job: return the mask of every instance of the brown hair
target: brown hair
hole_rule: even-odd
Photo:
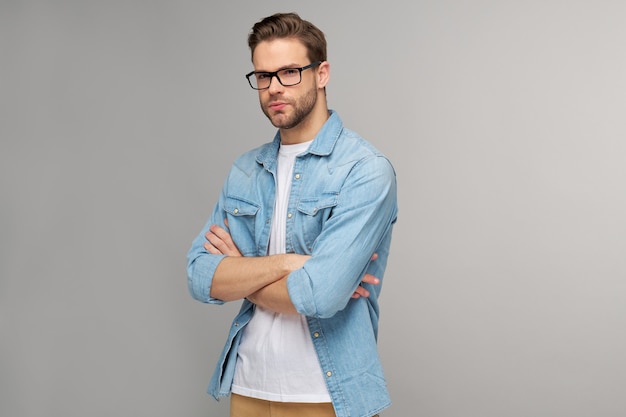
[[[252,57],[257,45],[262,42],[280,38],[293,38],[297,39],[303,43],[307,49],[309,58],[311,62],[327,60],[327,46],[325,37],[323,32],[311,23],[305,20],[301,19],[299,15],[295,13],[278,13],[267,17],[256,23],[253,27],[248,37],[248,44],[250,48]]]

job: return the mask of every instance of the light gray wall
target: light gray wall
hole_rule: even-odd
[[[273,132],[242,75],[251,68],[245,40],[251,24],[269,13],[295,10],[321,27],[328,36],[332,78],[328,91],[330,107],[339,111],[344,121],[390,156],[398,170],[401,210],[383,295],[380,346],[394,405],[384,416],[473,417],[614,417],[626,415],[626,219],[626,43],[626,3],[617,1],[484,1],[286,2],[130,1],[0,1],[0,416],[11,416],[227,416],[228,404],[211,400],[204,392],[236,306],[210,307],[191,300],[186,289],[185,253],[211,209],[229,165],[244,150],[271,139]]]

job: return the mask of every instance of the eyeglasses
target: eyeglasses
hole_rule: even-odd
[[[301,74],[304,70],[316,67],[322,63],[322,61],[317,61],[303,67],[297,68],[287,68],[272,72],[257,72],[253,71],[247,74],[246,77],[251,87],[256,90],[263,90],[269,88],[273,77],[276,77],[280,84],[286,87],[296,85],[300,83],[302,79],[302,75]]]

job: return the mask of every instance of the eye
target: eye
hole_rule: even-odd
[[[281,73],[287,76],[292,76],[298,74],[299,70],[297,69],[285,69],[281,71]]]
[[[270,77],[270,74],[268,73],[255,73],[256,77],[258,80],[262,80],[266,79]]]

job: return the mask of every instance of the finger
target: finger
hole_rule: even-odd
[[[219,237],[215,234],[211,232],[207,232],[205,236],[209,244],[212,246],[221,253],[223,254],[227,254],[229,249],[228,245]]]
[[[378,254],[376,253],[374,253],[371,258],[371,259],[369,260],[374,261],[378,258]]]
[[[209,230],[217,237],[224,242],[227,246],[231,248],[235,246],[233,241],[230,235],[226,230],[221,227],[217,225],[212,225]]]
[[[213,254],[223,254],[222,252],[209,242],[205,242],[204,245],[205,250],[210,253]]]
[[[225,249],[229,251],[224,254],[231,255],[235,255],[239,254],[239,250],[233,239],[227,231],[217,225],[213,225],[210,229],[212,233],[226,245]]]
[[[368,297],[370,295],[369,291],[360,285],[359,285],[353,294],[352,298]]]
[[[230,233],[221,227],[217,225],[211,225],[208,232],[205,234],[205,238],[217,249],[224,255],[233,256],[243,256],[232,239]]]
[[[380,284],[380,279],[376,277],[373,275],[367,273],[363,276],[362,281],[364,283],[366,283],[376,285]]]

